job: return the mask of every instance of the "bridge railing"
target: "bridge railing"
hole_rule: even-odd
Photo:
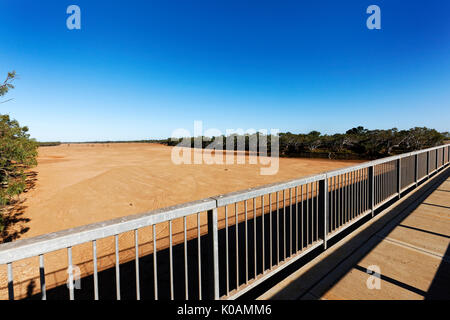
[[[52,280],[51,288],[66,282],[69,299],[75,299],[74,269],[73,250],[77,249],[87,262],[84,273],[92,277],[93,299],[99,299],[98,273],[111,267],[111,258],[114,262],[115,298],[121,299],[121,283],[135,282],[135,298],[141,299],[142,276],[152,279],[152,298],[189,299],[232,299],[238,297],[321,245],[325,250],[329,240],[368,215],[373,217],[376,209],[395,199],[437,171],[448,165],[450,144],[376,160],[320,174],[231,193],[145,213],[93,224],[0,245],[0,284],[8,299],[24,297],[22,284],[29,278],[38,279],[39,285],[32,293],[39,292],[42,299],[47,299],[48,280]],[[129,279],[130,273],[120,275],[120,263],[134,260],[135,268],[133,279]],[[151,256],[152,268],[142,268],[138,262],[146,256]],[[163,263],[158,260],[164,250],[167,255],[167,261]],[[99,256],[98,252],[110,250],[111,255]],[[168,293],[164,298],[158,294],[161,289]],[[178,255],[174,261],[174,247]]]

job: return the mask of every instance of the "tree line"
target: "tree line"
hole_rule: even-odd
[[[395,128],[384,130],[379,129],[371,130],[359,126],[348,130],[344,133],[337,133],[332,135],[322,134],[316,130],[305,134],[301,133],[297,134],[289,132],[278,134],[280,156],[291,157],[324,157],[336,159],[375,159],[397,154],[418,150],[443,144],[450,137],[448,132],[441,133],[434,129],[423,127],[417,127],[406,130],[399,130]],[[234,150],[259,151],[260,140],[263,136],[260,132],[253,134],[213,137],[192,137],[162,140],[159,142],[170,146],[181,145],[187,147],[193,147],[200,146],[206,148],[213,146],[217,149],[226,149],[226,140],[231,138],[232,145]],[[270,155],[271,135],[263,137],[267,142],[267,150]],[[240,140],[246,142],[240,146],[236,142]],[[255,146],[251,147],[252,141]]]

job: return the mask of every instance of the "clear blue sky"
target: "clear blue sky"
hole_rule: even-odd
[[[396,127],[403,129],[418,126],[433,127],[441,131],[450,130],[450,1],[407,1],[393,0],[323,1],[205,0],[115,1],[49,0],[33,1],[1,0],[0,5],[0,74],[3,79],[8,70],[16,70],[20,78],[15,83],[17,87],[5,97],[15,100],[0,105],[0,113],[7,113],[29,127],[32,136],[42,141],[128,140],[167,137],[177,128],[193,129],[193,120],[202,120],[207,128],[279,129],[283,131],[304,132],[315,130],[332,134],[361,124],[371,129]],[[66,7],[71,4],[80,5],[82,18],[81,30],[67,30],[66,25]],[[381,9],[381,30],[367,30],[366,25],[366,7],[376,3]]]

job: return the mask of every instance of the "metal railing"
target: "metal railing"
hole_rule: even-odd
[[[30,292],[46,300],[48,290],[55,290],[67,281],[68,299],[75,299],[74,266],[83,265],[83,274],[92,281],[92,299],[100,299],[99,273],[114,270],[107,280],[109,285],[114,282],[115,298],[121,299],[121,278],[132,276],[134,280],[127,279],[126,284],[134,283],[135,298],[140,300],[143,284],[152,286],[151,294],[147,291],[146,296],[155,299],[230,299],[238,297],[321,245],[325,250],[329,240],[368,215],[374,216],[375,210],[390,201],[399,198],[403,192],[415,186],[435,172],[448,165],[450,144],[368,162],[320,174],[218,196],[145,213],[93,224],[0,245],[0,284],[9,299],[25,297],[24,288],[29,288],[30,279],[35,279],[40,284]],[[121,275],[121,264],[133,262],[133,275],[128,271]],[[80,261],[73,261],[73,250],[78,250]],[[144,266],[139,265],[142,259],[147,259]],[[100,257],[99,252],[108,253]]]

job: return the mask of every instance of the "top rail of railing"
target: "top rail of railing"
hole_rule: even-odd
[[[259,196],[306,184],[312,182],[358,170],[400,159],[417,154],[425,153],[431,151],[444,148],[450,144],[446,144],[435,147],[424,149],[417,151],[402,154],[383,158],[367,162],[321,173],[287,181],[283,182],[270,184],[254,188],[247,189],[213,197],[213,198],[217,199],[218,207],[234,203],[238,201],[243,201]]]
[[[0,245],[0,264],[6,264],[23,259],[41,255],[50,252],[70,247],[91,241],[123,233],[185,216],[218,208],[226,205],[294,187],[321,180],[342,174],[388,162],[410,156],[448,147],[450,144],[439,146],[403,154],[384,158],[318,174],[287,181],[239,191],[200,200],[129,216],[69,229],[3,244]]]
[[[78,227],[38,236],[32,238],[19,240],[12,242],[0,245],[0,264],[4,264],[58,250],[81,244],[87,242],[119,234],[192,214],[209,210],[216,208],[216,203],[215,199],[209,198],[181,204],[144,213],[132,215],[107,221],[90,224]]]

